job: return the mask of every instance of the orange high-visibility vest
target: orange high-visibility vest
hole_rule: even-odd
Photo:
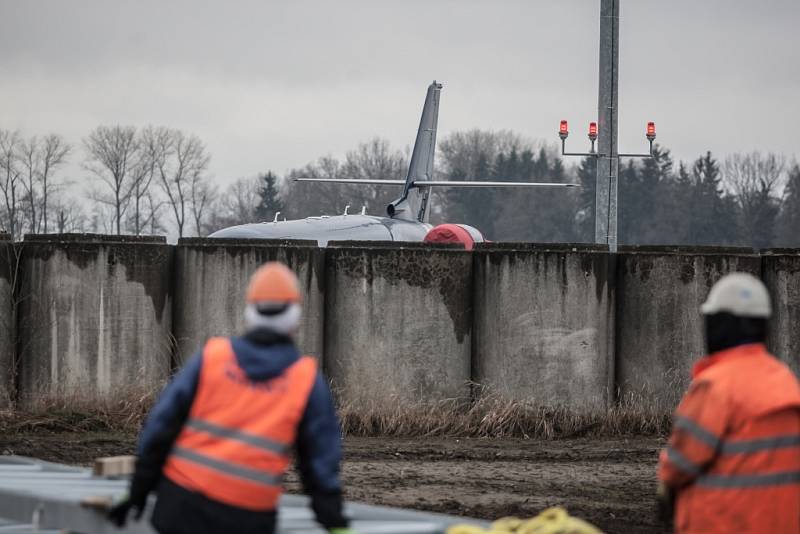
[[[282,478],[289,465],[291,449],[317,374],[317,365],[312,357],[303,357],[286,369],[281,376],[262,382],[251,382],[238,364],[229,338],[211,338],[204,348],[196,395],[187,421],[178,437],[164,466],[163,474],[174,483],[225,504],[253,511],[270,511],[275,509],[282,490]]]
[[[770,355],[762,344],[749,344],[723,351],[701,360],[696,367],[692,384],[678,407],[667,448],[661,453],[659,478],[676,490],[675,531],[679,533],[800,533],[800,384],[789,368]]]

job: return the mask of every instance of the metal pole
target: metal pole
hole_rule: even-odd
[[[595,243],[608,244],[611,252],[617,252],[617,205],[618,157],[617,127],[618,119],[618,68],[619,46],[619,0],[601,0],[600,19],[599,70],[598,99],[598,119],[599,125],[597,171],[596,192]]]

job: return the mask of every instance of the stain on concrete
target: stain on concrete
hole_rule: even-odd
[[[172,247],[166,244],[164,238],[141,238],[134,236],[97,236],[90,234],[66,234],[62,235],[45,235],[27,236],[21,247],[25,260],[39,260],[46,264],[57,251],[63,253],[67,260],[83,270],[95,267],[103,254],[106,256],[106,275],[113,278],[119,265],[123,266],[127,281],[139,282],[153,303],[153,308],[160,323],[166,303],[171,294],[170,274],[172,270]],[[85,236],[89,241],[81,241]]]
[[[325,249],[319,248],[317,242],[312,240],[288,239],[275,240],[257,239],[201,238],[180,238],[177,246],[200,253],[207,254],[224,253],[240,262],[247,262],[254,254],[262,264],[271,261],[284,261],[290,266],[295,266],[308,264],[310,268],[306,278],[307,287],[311,287],[311,282],[315,277],[318,291],[324,291],[324,263]]]
[[[437,289],[449,313],[457,340],[460,344],[472,331],[471,286],[471,257],[469,252],[463,250],[422,247],[366,248],[344,247],[333,247],[328,249],[329,268],[334,269],[336,274],[364,280],[371,286],[376,276],[392,284],[403,282],[411,286],[426,289]]]

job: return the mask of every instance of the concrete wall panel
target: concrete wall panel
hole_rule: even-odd
[[[0,407],[8,406],[14,393],[15,359],[14,335],[15,325],[13,310],[13,296],[12,292],[13,282],[12,276],[16,264],[13,245],[8,234],[0,233]]]
[[[160,386],[168,376],[171,350],[170,332],[171,324],[170,276],[172,252],[163,239],[108,236],[68,235],[27,236],[21,247],[23,274],[18,295],[20,301],[18,322],[20,361],[20,398],[25,404],[48,398],[73,399],[83,401],[117,398],[129,391],[149,391]]]
[[[455,248],[397,244],[391,247],[368,244],[328,248],[326,270],[327,277],[325,345],[326,369],[341,400],[377,409],[396,409],[396,405],[466,397],[469,391],[472,318],[471,295],[471,254]]]
[[[725,274],[739,270],[760,276],[760,258],[748,249],[664,249],[654,248],[628,249],[619,255],[617,268],[616,357],[616,376],[620,395],[656,406],[675,407],[690,381],[690,373],[693,363],[706,353],[702,318],[699,308],[714,283]]]
[[[790,366],[799,377],[800,375],[800,251],[796,250],[785,250],[765,251],[762,261],[762,277],[771,295],[773,310],[773,316],[770,323],[768,343],[770,351]]]
[[[603,409],[609,402],[613,371],[608,351],[612,309],[609,290],[609,255],[598,248],[497,244],[480,247],[475,254],[474,286],[475,290],[475,348],[473,360],[474,380],[493,393],[509,399],[534,402],[546,406],[565,406],[579,410]]]
[[[208,337],[237,335],[242,333],[246,290],[251,274],[266,261],[283,261],[297,273],[304,296],[303,311],[298,339],[300,350],[322,358],[324,311],[324,250],[317,247],[316,242],[214,239],[181,239],[176,249],[175,273],[174,332],[177,343],[177,360],[183,362],[200,348]]]

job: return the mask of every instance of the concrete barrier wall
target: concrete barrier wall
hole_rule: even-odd
[[[8,234],[0,233],[0,407],[7,407],[14,395],[15,357],[14,335],[15,321],[13,312],[12,275],[16,263],[13,245]]]
[[[761,256],[748,249],[629,248],[614,256],[592,246],[485,244],[470,253],[452,247],[415,244],[340,243],[323,250],[309,243],[186,239],[173,248],[160,240],[108,236],[33,236],[13,246],[0,237],[0,406],[17,390],[22,402],[44,397],[107,399],[127,389],[153,389],[165,380],[174,364],[183,361],[213,335],[229,335],[241,332],[243,297],[250,276],[257,266],[272,259],[286,262],[298,273],[305,297],[304,318],[298,337],[300,348],[323,359],[323,365],[344,402],[388,405],[468,397],[470,380],[505,398],[584,410],[608,406],[615,394],[671,409],[688,384],[690,365],[705,353],[699,307],[713,283],[726,273],[737,270],[762,274],[774,301],[775,315],[769,337],[770,349],[800,372],[800,250],[765,251]]]
[[[176,356],[179,364],[196,352],[209,337],[234,335],[242,333],[245,294],[251,274],[266,261],[281,261],[287,264],[298,274],[304,296],[303,313],[298,339],[299,346],[305,352],[322,358],[323,346],[324,282],[324,250],[317,247],[315,242],[292,241],[181,239],[176,248],[174,281],[175,291],[173,332],[177,342]]]
[[[473,379],[490,392],[512,400],[531,401],[548,406],[564,405],[581,410],[605,408],[611,397],[613,369],[609,348],[612,304],[609,288],[609,254],[590,248],[525,246],[511,244],[480,247],[474,256],[475,349],[473,355]]]
[[[54,236],[29,236],[20,244],[22,275],[18,291],[19,307],[18,324],[20,367],[19,381],[21,401],[25,404],[44,398],[71,399],[88,402],[116,398],[132,390],[150,390],[166,380],[169,375],[171,314],[170,279],[172,251],[162,238],[58,235]]]
[[[465,398],[469,393],[472,316],[471,296],[472,278],[470,253],[451,248],[406,244],[391,247],[359,243],[355,246],[340,245],[327,248],[325,346],[326,370],[341,401],[366,406],[395,408],[399,405],[452,398]]]
[[[706,353],[702,319],[699,308],[713,284],[723,275],[735,271],[749,272],[758,276],[760,272],[760,257],[748,249],[728,249],[690,250],[641,247],[624,251],[618,255],[616,291],[616,333],[617,339],[616,380],[621,396],[669,407],[675,406],[690,381],[690,371],[694,362]]]
[[[784,361],[800,376],[800,251],[794,250],[774,250],[765,252],[762,258],[762,276],[771,296],[773,308],[773,315],[770,325],[768,344],[771,352]]]

